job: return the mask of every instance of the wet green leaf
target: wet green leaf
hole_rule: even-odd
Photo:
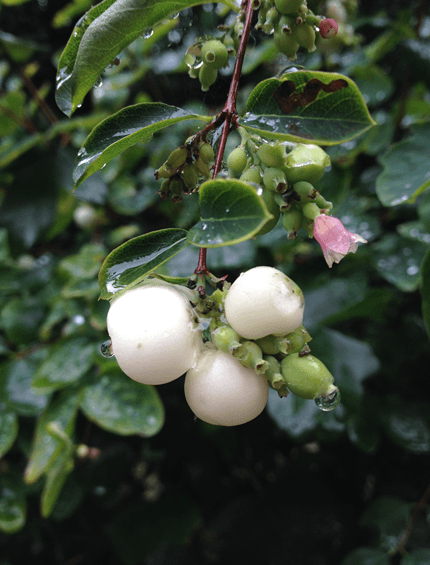
[[[89,419],[97,423],[102,428],[120,435],[132,435],[137,434],[148,438],[159,432],[164,422],[164,409],[158,394],[153,386],[138,383],[127,377],[117,368],[102,375],[97,382],[84,388],[81,403],[82,410]]]
[[[90,90],[104,70],[125,47],[147,30],[169,16],[177,13],[186,8],[205,3],[201,0],[105,0],[86,13],[77,23],[58,64],[56,99],[58,107],[69,117],[82,102],[86,94]]]
[[[36,392],[42,394],[46,394],[62,388],[79,380],[84,374],[88,372],[94,361],[95,353],[95,348],[94,344],[89,343],[87,338],[83,337],[78,337],[64,341],[53,348],[48,357],[39,367],[34,377],[32,385]]]
[[[24,526],[26,518],[26,501],[24,493],[24,487],[19,480],[11,477],[0,477],[0,531],[9,534],[17,532]]]
[[[128,148],[139,142],[147,142],[151,140],[154,133],[171,125],[187,120],[196,119],[205,120],[206,118],[179,108],[160,103],[143,103],[125,108],[105,119],[94,128],[82,146],[78,153],[73,175],[74,183],[78,186],[91,175]]]
[[[357,137],[375,124],[356,85],[351,79],[339,74],[310,71],[299,71],[286,74],[281,78],[272,78],[259,83],[249,96],[245,116],[238,121],[247,129],[262,136],[279,140],[310,142],[323,145],[335,145]]]
[[[407,292],[411,292],[417,289],[420,278],[420,267],[427,249],[427,246],[418,241],[407,240],[395,234],[390,234],[386,233],[381,240],[373,244],[371,250],[374,263],[377,270],[382,277],[402,291]]]
[[[428,407],[424,403],[416,402],[407,403],[399,398],[391,397],[385,400],[384,405],[380,407],[381,422],[387,435],[395,444],[408,451],[415,453],[428,453],[430,450],[430,419],[428,415]]]
[[[411,137],[392,146],[389,150],[380,160],[384,168],[383,172],[376,178],[376,192],[383,206],[396,206],[406,201],[412,202],[430,186],[430,148],[428,141],[430,134],[430,123],[426,122],[419,124],[414,124],[410,126],[412,133]]]
[[[422,314],[423,318],[426,328],[428,336],[430,337],[430,249],[427,253],[421,266],[421,281],[420,288],[422,300]]]
[[[41,356],[39,351],[39,355],[35,354],[25,358],[8,363],[4,368],[5,381],[4,384],[4,398],[8,407],[22,416],[36,416],[46,407],[49,400],[49,396],[44,396],[36,395],[31,387],[33,377],[36,370],[41,361],[46,357],[45,352]]]
[[[341,565],[389,565],[390,560],[388,554],[378,549],[364,547],[362,548],[358,548],[349,553],[347,557],[343,561],[342,559]]]
[[[28,344],[38,339],[37,331],[40,324],[43,319],[45,311],[45,306],[35,297],[24,297],[11,299],[2,310],[0,316],[0,322],[9,340],[15,343]]]
[[[8,409],[4,403],[0,403],[0,459],[7,453],[12,446],[18,434],[18,419],[16,414]]]
[[[50,516],[60,495],[64,485],[69,475],[72,471],[74,467],[74,463],[73,458],[68,450],[66,449],[58,455],[48,470],[46,480],[41,497],[41,515],[45,518]]]
[[[123,244],[110,253],[104,262],[99,273],[100,295],[101,299],[109,299],[135,286],[141,282],[153,271],[189,244],[186,238],[187,232],[184,230],[172,228],[153,232],[132,239]]]
[[[218,247],[242,242],[256,235],[266,222],[273,217],[268,211],[262,199],[251,186],[238,180],[232,179],[228,180],[209,180],[202,184],[199,191],[199,196],[201,215],[201,221],[188,231],[188,241],[194,245],[207,248]]]
[[[408,521],[410,513],[411,505],[396,497],[382,496],[375,500],[367,507],[360,520],[360,525],[366,527],[371,528],[377,531],[379,536],[379,546],[387,551],[397,546],[404,531]]]
[[[62,442],[49,433],[47,429],[48,423],[57,422],[60,427],[70,437],[73,431],[78,409],[79,399],[78,394],[74,392],[65,391],[53,401],[39,417],[37,423],[31,452],[28,464],[25,473],[25,479],[26,483],[31,484],[37,481],[43,473],[47,471],[63,448]]]

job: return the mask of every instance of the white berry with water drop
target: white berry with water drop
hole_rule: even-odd
[[[261,266],[241,274],[228,291],[225,301],[225,314],[229,324],[241,336],[248,339],[258,339],[268,335],[283,336],[294,331],[302,324],[304,308],[304,301],[303,294],[298,286],[282,272],[274,268]]]
[[[229,354],[215,349],[206,349],[200,356],[196,366],[187,372],[185,380],[185,395],[187,402],[191,409],[198,418],[213,425],[232,426],[243,424],[255,418],[263,411],[268,399],[268,383],[252,369],[243,367],[236,358]]]
[[[197,330],[193,317],[193,312],[188,300],[187,289],[166,284],[153,284],[132,289],[112,301],[107,318],[107,327],[112,343],[112,351],[122,371],[133,380],[146,384],[158,385],[170,382],[182,375],[195,364],[202,346],[201,332]]]

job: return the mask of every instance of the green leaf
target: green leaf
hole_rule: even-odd
[[[104,167],[104,165],[133,145],[139,142],[146,142],[150,141],[154,133],[168,126],[187,120],[196,119],[206,121],[211,119],[188,111],[161,103],[143,103],[127,107],[107,118],[97,125],[92,131],[77,154],[77,159],[73,175],[73,179],[77,186],[95,172]]]
[[[334,145],[353,139],[367,130],[375,124],[357,87],[351,79],[340,74],[310,71],[296,71],[285,75],[281,78],[272,78],[259,83],[251,93],[247,102],[246,115],[238,121],[248,130],[268,138],[300,142],[310,142],[323,145]]]
[[[24,107],[26,98],[23,92],[16,91],[10,91],[0,99],[0,136],[3,137],[10,135],[22,125],[23,119]]]
[[[385,234],[383,238],[372,246],[371,250],[373,259],[377,270],[381,276],[399,289],[405,292],[411,292],[417,289],[420,278],[420,266],[427,250],[427,246],[418,241],[407,240],[395,234]]]
[[[143,281],[151,272],[175,255],[188,244],[186,237],[187,231],[180,229],[170,228],[168,229],[155,231],[132,239],[123,244],[110,253],[105,260],[100,270],[99,277],[99,282],[101,290],[100,297],[105,300],[124,292]]]
[[[430,338],[430,249],[427,253],[421,266],[421,281],[420,288],[422,300],[422,314],[423,318],[429,338]]]
[[[88,339],[84,337],[76,337],[68,340],[56,346],[46,360],[41,364],[36,373],[32,384],[33,388],[39,393],[44,394],[57,390],[77,381],[89,370],[92,365],[94,360],[95,348],[93,344],[88,343]]]
[[[51,514],[60,495],[68,476],[72,471],[74,467],[73,459],[69,453],[61,453],[55,460],[53,464],[48,470],[46,479],[41,498],[41,515],[45,518]]]
[[[184,9],[205,3],[201,0],[104,0],[85,14],[77,23],[58,64],[57,79],[56,101],[59,108],[69,117],[82,102],[86,94],[90,90],[104,70],[121,51],[147,29],[153,28],[156,24],[169,16],[177,13]],[[224,0],[227,5],[231,4]]]
[[[0,403],[0,459],[7,453],[12,446],[18,434],[18,419],[15,413],[10,411],[6,407],[4,403]]]
[[[46,352],[39,351],[23,359],[13,361],[5,365],[4,374],[3,397],[8,407],[19,415],[27,417],[32,416],[36,416],[42,412],[46,407],[50,398],[46,396],[35,395],[31,387],[32,380],[39,364],[46,357]]]
[[[37,422],[33,444],[28,464],[25,473],[25,482],[31,484],[37,481],[43,473],[47,471],[63,448],[62,442],[48,431],[47,427],[51,422],[56,422],[61,429],[70,436],[72,435],[77,414],[79,401],[78,394],[74,392],[64,391],[61,395],[54,400],[40,416]]]
[[[44,305],[35,297],[14,298],[8,302],[1,312],[0,317],[0,321],[8,339],[14,343],[27,344],[38,340],[37,331],[44,317],[45,309]]]
[[[411,505],[396,497],[382,496],[373,501],[363,514],[360,520],[360,526],[374,528],[379,534],[379,544],[381,549],[390,550],[397,546],[408,522]]]
[[[102,375],[96,383],[84,388],[81,403],[81,408],[87,417],[98,424],[102,428],[120,435],[130,435],[137,434],[148,438],[159,432],[164,422],[164,408],[156,390],[153,386],[138,383],[127,377],[118,369],[114,369]]]
[[[7,477],[0,477],[0,531],[9,534],[17,532],[24,526],[26,519],[26,501],[24,493],[24,489],[22,483],[15,479]]]
[[[428,453],[430,450],[430,419],[428,415],[428,409],[427,405],[418,401],[408,403],[400,398],[391,397],[386,399],[384,405],[380,406],[381,421],[384,429],[387,435],[395,444],[408,451],[415,453]]]
[[[90,279],[96,276],[100,268],[106,253],[104,246],[100,244],[89,243],[82,246],[78,254],[74,255],[70,255],[59,262],[59,270],[73,279]]]
[[[256,235],[266,222],[273,217],[268,211],[262,199],[251,186],[238,180],[231,179],[229,180],[210,180],[202,184],[199,191],[199,197],[201,213],[201,221],[188,232],[188,241],[195,246],[209,248],[231,245],[244,241]]]
[[[349,553],[347,557],[343,560],[342,559],[341,565],[389,565],[390,560],[388,554],[381,550],[370,548],[365,547],[361,548],[358,548]]]
[[[428,141],[430,137],[430,122],[410,125],[412,136],[392,146],[380,160],[384,168],[383,172],[376,178],[376,194],[384,206],[395,206],[407,201],[411,203],[430,186],[430,147]]]

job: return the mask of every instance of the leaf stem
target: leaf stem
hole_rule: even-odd
[[[250,32],[253,14],[253,0],[243,0],[240,13],[245,14],[245,19],[244,26],[236,56],[236,60],[229,91],[224,107],[211,123],[200,133],[203,135],[222,124],[223,127],[216,156],[212,178],[215,178],[222,168],[222,161],[228,136],[231,130],[238,127],[236,103],[239,82],[246,50],[246,47]],[[195,274],[208,273],[206,262],[206,248],[200,248],[198,265]]]

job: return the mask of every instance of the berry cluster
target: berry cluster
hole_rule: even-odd
[[[332,410],[339,403],[339,393],[333,382],[333,377],[321,362],[310,354],[308,342],[312,339],[302,324],[304,308],[303,294],[297,285],[280,271],[270,267],[257,267],[241,275],[231,287],[225,282],[223,290],[217,289],[202,302],[191,289],[157,281],[131,290],[113,300],[108,314],[107,323],[113,353],[125,375],[141,383],[157,385],[171,382],[185,373],[185,396],[188,404],[196,416],[211,424],[230,426],[242,424],[251,420],[261,413],[268,399],[268,385],[276,390],[280,396],[285,396],[290,392],[307,399],[314,399],[322,410]]]
[[[295,238],[299,229],[304,228],[312,238],[314,221],[321,213],[328,213],[332,208],[332,204],[326,200],[313,186],[322,176],[326,167],[330,165],[330,158],[319,146],[311,144],[273,143],[264,142],[256,136],[248,137],[246,133],[240,129],[242,143],[230,153],[227,159],[227,166],[230,176],[252,185],[264,202],[268,210],[274,217],[261,230],[258,235],[264,234],[271,230],[277,223],[281,213],[283,224],[290,238]]]
[[[202,91],[208,91],[217,78],[219,69],[226,66],[230,55],[235,53],[235,49],[238,44],[238,37],[235,41],[232,36],[227,32],[221,39],[209,38],[199,40],[190,47],[188,49],[185,57],[185,61],[189,68],[189,76],[192,78],[199,78],[201,85]]]
[[[160,196],[164,199],[170,196],[174,202],[178,202],[182,200],[182,195],[195,192],[198,188],[198,182],[201,177],[205,180],[210,179],[210,166],[214,158],[214,152],[210,144],[199,139],[194,138],[190,138],[186,143],[173,151],[170,155],[167,160],[159,169],[155,171],[155,177],[157,180],[161,178],[165,179],[163,182],[159,191]]]

